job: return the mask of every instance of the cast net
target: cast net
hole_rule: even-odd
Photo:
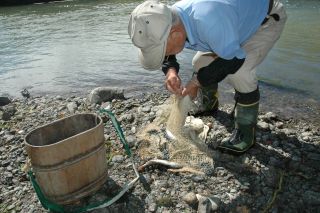
[[[139,151],[140,158],[147,160],[152,159],[162,159],[175,162],[185,167],[189,167],[200,170],[204,166],[212,165],[212,153],[205,143],[206,137],[209,130],[209,126],[203,123],[201,119],[188,116],[188,113],[194,105],[189,96],[183,98],[175,96],[171,96],[164,104],[159,107],[156,119],[150,124],[146,126],[143,130],[139,132],[138,137],[141,141]]]

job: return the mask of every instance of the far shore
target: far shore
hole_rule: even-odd
[[[47,3],[51,1],[63,1],[61,0],[1,0],[0,2],[0,6],[10,6],[25,5],[37,3]]]

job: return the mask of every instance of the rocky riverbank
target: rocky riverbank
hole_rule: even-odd
[[[152,167],[141,173],[142,177],[128,193],[111,206],[93,212],[194,212],[201,211],[209,213],[209,209],[220,212],[317,212],[320,208],[320,128],[318,124],[301,119],[297,120],[290,117],[283,117],[273,112],[260,112],[258,125],[257,144],[245,154],[240,156],[235,156],[215,150],[214,146],[230,134],[232,123],[228,114],[232,109],[232,104],[224,104],[213,117],[203,117],[202,119],[213,124],[208,136],[207,143],[214,151],[212,167],[203,175],[188,173],[171,173],[164,167],[158,166]],[[127,99],[114,99],[110,96],[99,104],[89,103],[88,97],[69,97],[55,96],[31,97],[27,99],[14,99],[1,108],[0,115],[0,212],[45,212],[37,198],[26,174],[22,170],[27,160],[27,155],[24,149],[24,138],[27,133],[40,126],[75,113],[88,112],[96,112],[101,108],[110,108],[114,113],[120,122],[129,145],[133,151],[134,159],[137,165],[144,163],[136,154],[141,142],[135,134],[156,118],[158,110],[157,106],[164,103],[168,98],[168,94],[159,94],[153,93]],[[135,175],[130,166],[130,162],[122,148],[121,144],[106,115],[101,115],[106,124],[105,135],[108,151],[107,155],[109,171],[109,177],[104,187],[93,196],[83,200],[84,204],[99,201],[115,194],[123,184],[133,179]]]

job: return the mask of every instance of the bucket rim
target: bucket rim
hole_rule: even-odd
[[[103,121],[101,117],[96,113],[77,113],[79,114],[74,114],[66,117],[55,120],[53,122],[46,124],[40,126],[32,130],[28,133],[26,135],[24,138],[24,144],[30,147],[39,148],[45,148],[59,144],[64,142],[69,139],[74,138],[82,134],[84,134],[94,129],[98,128],[102,125],[103,127]],[[80,116],[81,115],[91,115],[96,117],[100,120],[98,124],[97,124],[93,127],[82,132],[72,136],[56,142],[51,144],[44,145],[38,146],[40,145],[34,145],[29,143],[27,139],[35,132],[40,129],[42,128],[53,124],[69,118],[72,117],[76,116]]]

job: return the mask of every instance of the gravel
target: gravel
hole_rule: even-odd
[[[216,145],[230,135],[232,128],[232,122],[228,114],[232,108],[232,103],[220,106],[220,110],[215,115],[201,118],[206,122],[212,123],[213,127],[209,133],[207,143],[213,150],[213,166],[207,169],[204,175],[188,173],[172,173],[161,167],[153,167],[141,173],[141,180],[136,183],[134,187],[113,205],[92,212],[195,212],[199,209],[208,209],[208,206],[198,206],[199,202],[196,198],[197,193],[203,197],[203,205],[210,203],[210,211],[225,212],[259,212],[263,211],[276,212],[317,212],[320,208],[320,180],[319,176],[320,168],[320,127],[318,123],[302,119],[295,119],[289,116],[284,117],[274,112],[260,112],[259,119],[256,145],[246,153],[240,156],[235,156],[215,150]],[[89,112],[97,112],[101,106],[111,109],[120,122],[125,136],[133,153],[135,163],[140,166],[145,160],[140,158],[136,155],[140,142],[136,136],[137,132],[154,120],[158,112],[158,106],[164,103],[169,95],[154,93],[136,97],[99,103],[89,103],[85,97],[39,96],[26,99],[13,99],[5,106],[1,106],[0,129],[0,212],[46,212],[40,203],[25,172],[21,168],[25,166],[27,159],[24,143],[24,137],[32,130],[50,122],[70,115],[74,113]],[[130,160],[126,155],[107,115],[101,115],[106,125],[104,132],[108,148],[108,170],[109,176],[106,182],[98,192],[91,196],[81,200],[83,205],[98,201],[115,195],[125,183],[134,179],[135,175],[130,164]]]

